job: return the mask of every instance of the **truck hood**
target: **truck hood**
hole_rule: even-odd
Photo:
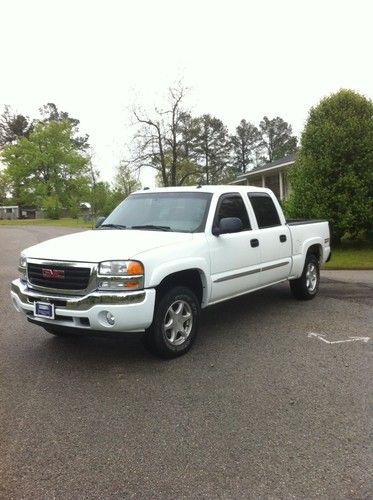
[[[194,236],[190,233],[178,233],[154,231],[136,230],[91,230],[51,239],[28,248],[21,252],[29,258],[64,261],[89,262],[99,262],[107,260],[123,260],[135,258],[144,252],[157,248],[190,241]]]

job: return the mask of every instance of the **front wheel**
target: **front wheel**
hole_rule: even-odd
[[[311,254],[307,256],[302,274],[300,278],[290,281],[290,285],[291,291],[294,297],[300,300],[309,300],[314,298],[318,292],[319,288],[320,278],[320,268],[318,259],[313,255]]]
[[[147,346],[156,354],[163,358],[173,358],[185,354],[191,347],[197,334],[200,308],[197,297],[190,289],[182,286],[178,286],[170,290],[160,297],[156,304],[153,322],[149,329],[146,331],[144,339]]]

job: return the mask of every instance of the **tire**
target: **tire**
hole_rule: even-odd
[[[310,300],[314,298],[317,294],[319,290],[320,278],[320,269],[319,262],[316,256],[312,254],[307,255],[303,271],[301,277],[297,279],[290,281],[290,286],[293,296],[299,300]]]
[[[178,286],[167,291],[158,298],[156,302],[153,323],[145,333],[144,338],[144,342],[147,348],[160,357],[166,359],[174,358],[182,355],[188,352],[192,345],[197,335],[200,311],[200,306],[197,297],[190,289],[183,286]]]

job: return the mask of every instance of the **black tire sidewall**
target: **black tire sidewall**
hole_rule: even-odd
[[[151,346],[157,353],[163,357],[177,357],[187,352],[191,347],[196,337],[198,329],[200,307],[196,296],[189,288],[178,286],[160,296],[156,303],[153,322],[147,334],[148,338],[151,342]],[[170,344],[163,330],[164,318],[171,304],[178,300],[183,300],[188,303],[192,311],[193,321],[192,330],[185,342],[177,346]]]
[[[320,279],[320,269],[319,262],[316,256],[312,255],[309,255],[306,259],[304,268],[301,279],[302,285],[302,291],[307,297],[312,298],[317,295],[318,291],[319,291]],[[313,263],[316,267],[317,273],[317,281],[315,289],[312,292],[308,290],[306,283],[307,277],[306,277],[308,265],[309,263]]]

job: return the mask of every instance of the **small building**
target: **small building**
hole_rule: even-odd
[[[260,166],[255,167],[250,171],[240,175],[230,184],[264,187],[271,189],[275,194],[279,200],[284,200],[289,194],[291,189],[288,178],[288,170],[295,163],[296,157],[295,153],[285,157]]]
[[[0,206],[0,219],[3,220],[13,220],[18,219],[19,215],[19,206],[14,206],[8,205],[10,206]]]
[[[24,206],[20,207],[20,213],[19,217],[22,219],[32,219],[41,218],[43,217],[43,213],[34,206]]]

